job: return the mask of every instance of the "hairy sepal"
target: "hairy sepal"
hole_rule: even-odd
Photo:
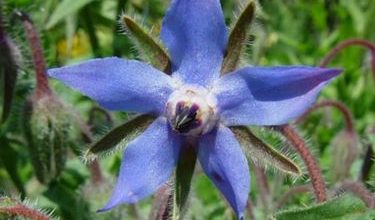
[[[124,14],[121,18],[121,23],[124,29],[129,35],[132,39],[140,51],[142,56],[147,60],[156,68],[166,73],[170,74],[171,63],[170,59],[167,53],[158,42],[151,37],[147,32],[130,17]]]
[[[139,135],[153,122],[155,118],[149,115],[140,115],[111,130],[111,131],[99,140],[89,147],[89,149],[85,152],[83,156],[86,161],[90,162],[98,158],[98,156],[107,154],[117,149],[118,147],[127,145],[129,142]]]
[[[254,18],[255,10],[255,1],[250,1],[241,13],[231,31],[229,37],[226,55],[223,62],[221,72],[222,75],[226,74],[235,70],[238,66],[240,62],[241,56],[243,54],[246,43],[248,39],[248,33],[249,27],[252,22]]]
[[[290,159],[281,153],[272,148],[265,143],[252,133],[250,129],[244,126],[234,126],[236,127],[231,127],[231,131],[232,130],[239,141],[250,160],[251,160],[256,164],[264,165],[268,165],[273,167],[285,173],[297,176],[301,176],[301,169]]]

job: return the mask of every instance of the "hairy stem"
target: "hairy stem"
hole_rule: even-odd
[[[311,191],[311,185],[309,184],[305,184],[307,185],[301,185],[290,188],[278,201],[277,204],[277,208],[279,209],[283,207],[289,199],[291,197],[297,194],[309,192]]]
[[[52,219],[39,211],[35,210],[21,204],[18,204],[13,206],[8,207],[4,207],[0,208],[0,213],[3,213],[10,216],[15,216],[22,217],[33,220],[50,220]]]
[[[91,175],[91,180],[92,184],[97,185],[98,185],[103,182],[103,177],[99,162],[97,161],[99,160],[95,159],[88,165]],[[82,139],[88,144],[92,143],[93,141],[92,135],[90,129],[88,125],[83,122],[80,123],[81,133]]]
[[[250,198],[249,197],[246,208],[248,217],[250,220],[255,220],[256,218],[255,219],[253,204]]]
[[[310,151],[306,145],[304,141],[299,135],[291,126],[287,125],[282,125],[284,126],[279,126],[273,127],[278,131],[285,137],[299,154],[307,167],[314,191],[317,202],[323,202],[327,200],[326,187],[325,183],[323,178],[319,167],[315,158]]]
[[[267,212],[269,208],[269,201],[270,191],[268,182],[267,178],[265,174],[265,170],[261,167],[255,164],[254,165],[254,169],[256,180],[257,185],[259,189],[259,193],[261,201],[263,205],[264,210]]]
[[[297,119],[296,123],[300,123],[305,120],[308,115],[310,115],[310,113],[321,108],[326,107],[330,107],[335,108],[338,110],[339,110],[343,117],[346,124],[346,130],[351,133],[355,132],[354,131],[353,119],[352,115],[350,111],[345,105],[340,102],[332,100],[324,100],[326,101],[322,101],[316,104],[309,109],[301,116]]]
[[[149,219],[152,220],[162,220],[166,218],[167,220],[170,215],[170,208],[171,210],[170,204],[173,203],[173,197],[172,186],[168,183],[163,186],[155,193],[152,207],[152,211],[150,213]]]
[[[355,45],[361,46],[366,48],[370,50],[373,56],[374,54],[375,56],[375,44],[372,43],[366,40],[360,39],[350,39],[343,41],[336,45],[322,60],[319,65],[320,67],[324,67],[327,66],[330,61],[337,56],[338,53],[342,50],[350,46]]]
[[[99,162],[95,159],[95,160],[91,162],[89,166],[91,174],[91,180],[94,185],[98,185],[103,182],[103,177],[100,166]]]
[[[367,189],[362,183],[353,181],[344,181],[342,184],[341,189],[352,193],[365,202],[366,206],[369,208],[375,208],[375,198],[374,194]]]
[[[37,99],[46,95],[51,95],[52,93],[50,88],[49,88],[47,75],[46,74],[46,68],[44,58],[43,51],[38,33],[34,26],[30,17],[25,13],[21,11],[16,11],[15,14],[22,22],[30,48],[31,48],[33,62],[36,74],[36,90],[35,90]]]

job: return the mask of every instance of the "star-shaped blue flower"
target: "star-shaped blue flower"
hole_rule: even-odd
[[[110,110],[120,110],[154,115],[158,118],[147,128],[145,132],[129,144],[124,153],[117,183],[110,200],[102,210],[108,210],[122,203],[134,203],[153,193],[169,179],[179,159],[181,150],[186,142],[194,143],[199,161],[204,171],[225,197],[238,217],[242,217],[246,204],[250,187],[250,175],[247,161],[234,135],[228,127],[240,125],[281,125],[301,115],[315,100],[319,92],[331,79],[339,74],[340,70],[299,66],[261,67],[247,67],[220,77],[220,71],[228,40],[227,33],[219,0],[172,0],[171,6],[164,19],[161,34],[161,39],[169,51],[172,62],[172,75],[170,76],[145,63],[133,60],[126,60],[115,57],[91,60],[78,65],[52,69],[48,72],[50,76],[59,80],[97,101],[102,106]]]

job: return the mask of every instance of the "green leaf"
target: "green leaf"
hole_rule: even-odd
[[[115,148],[121,143],[122,145],[132,140],[145,130],[152,122],[155,118],[151,116],[147,115],[140,115],[111,130],[111,131],[98,141],[91,146],[87,151],[84,156],[85,159],[89,161],[96,159],[98,155],[109,152]]]
[[[234,71],[237,67],[240,61],[241,56],[245,47],[248,35],[248,29],[250,25],[253,20],[255,12],[255,5],[254,1],[250,1],[244,9],[240,15],[233,28],[230,34],[227,48],[227,52],[222,65],[221,73],[224,74]]]
[[[312,220],[322,219],[329,220],[369,220],[374,219],[375,215],[375,211],[369,211],[366,207],[364,203],[359,199],[348,195],[344,195],[327,202],[309,207],[300,209],[290,210],[278,212],[274,216],[276,220],[297,220],[295,219]]]
[[[57,24],[62,21],[67,17],[74,13],[75,13],[94,0],[64,0],[62,1],[61,1],[53,12],[48,21],[45,27],[47,29],[49,29],[53,27]]]
[[[90,215],[88,202],[83,199],[85,198],[81,195],[77,195],[77,189],[72,189],[68,187],[64,184],[60,182],[52,182],[44,193],[42,194],[50,200],[54,202],[59,206],[56,212],[62,219],[93,219]]]
[[[290,159],[279,152],[275,150],[269,146],[257,137],[251,132],[249,128],[242,126],[238,126],[234,127],[230,127],[243,147],[249,158],[255,162],[260,164],[265,163],[279,170],[291,174],[298,175],[302,174],[300,168]]]
[[[0,142],[2,146],[0,148],[0,161],[4,166],[6,170],[12,181],[20,193],[22,198],[23,197],[24,197],[26,193],[25,190],[24,185],[19,175],[18,168],[17,170],[18,159],[18,155],[16,150],[12,148],[9,142],[6,138],[0,138]]]
[[[181,154],[176,170],[176,175],[175,186],[172,219],[173,220],[183,219],[183,216],[186,210],[187,203],[190,190],[191,182],[195,167],[197,156],[194,147],[189,145],[182,150],[185,150]]]
[[[154,40],[148,33],[131,18],[128,16],[124,15],[122,18],[123,25],[126,30],[131,36],[137,46],[141,51],[140,51],[145,58],[149,60],[154,67],[169,74],[171,66],[171,62],[169,57],[165,50],[161,47],[159,43]]]

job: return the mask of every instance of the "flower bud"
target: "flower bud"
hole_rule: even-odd
[[[335,138],[331,141],[332,151],[332,158],[331,167],[332,179],[334,182],[342,180],[348,177],[351,167],[358,154],[359,147],[358,138],[355,133],[344,130],[337,134]]]
[[[24,127],[33,166],[38,180],[42,183],[48,183],[60,174],[64,166],[67,153],[67,145],[69,144],[68,133],[71,124],[69,120],[72,117],[67,109],[54,95],[47,95],[40,98],[34,98],[34,96],[28,101],[25,107],[25,114]]]

